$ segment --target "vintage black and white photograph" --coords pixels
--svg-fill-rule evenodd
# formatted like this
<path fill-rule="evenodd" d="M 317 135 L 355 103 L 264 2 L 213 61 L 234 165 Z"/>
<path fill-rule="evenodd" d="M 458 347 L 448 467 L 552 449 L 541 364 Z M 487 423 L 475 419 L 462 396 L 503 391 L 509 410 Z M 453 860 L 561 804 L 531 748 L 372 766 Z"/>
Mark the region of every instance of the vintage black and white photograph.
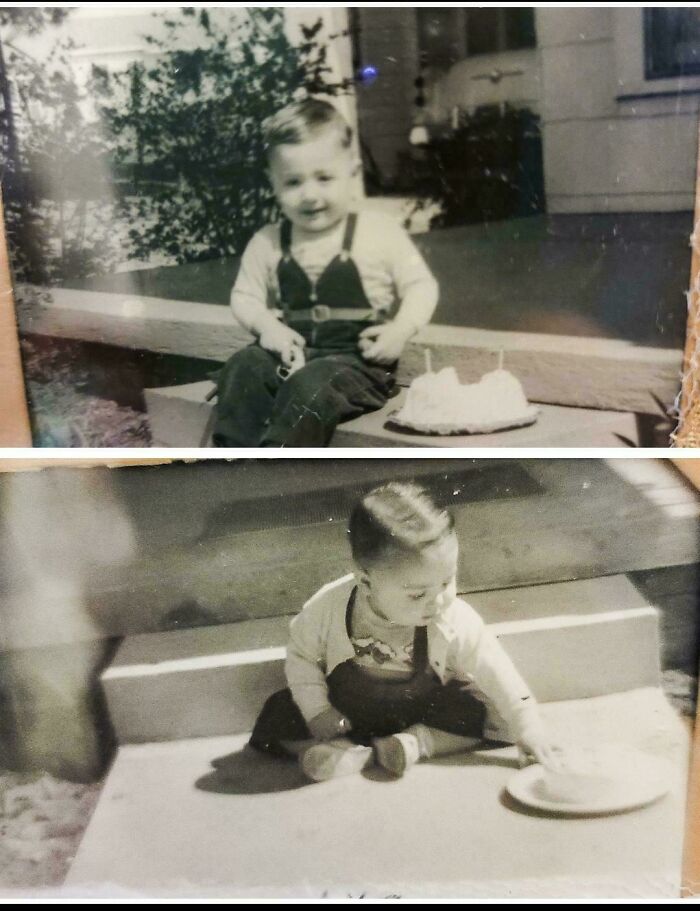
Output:
<path fill-rule="evenodd" d="M 41 447 L 251 447 L 669 446 L 677 419 L 690 280 L 700 89 L 700 14 L 693 6 L 414 6 L 196 6 L 86 3 L 73 7 L 4 7 L 0 12 L 0 120 L 4 217 L 34 445 Z"/>
<path fill-rule="evenodd" d="M 458 898 L 673 898 L 680 895 L 688 768 L 697 688 L 700 495 L 676 463 L 661 459 L 296 459 L 292 458 L 87 467 L 66 464 L 13 470 L 8 459 L 0 465 L 2 664 L 0 679 L 0 895 L 79 897 Z"/>

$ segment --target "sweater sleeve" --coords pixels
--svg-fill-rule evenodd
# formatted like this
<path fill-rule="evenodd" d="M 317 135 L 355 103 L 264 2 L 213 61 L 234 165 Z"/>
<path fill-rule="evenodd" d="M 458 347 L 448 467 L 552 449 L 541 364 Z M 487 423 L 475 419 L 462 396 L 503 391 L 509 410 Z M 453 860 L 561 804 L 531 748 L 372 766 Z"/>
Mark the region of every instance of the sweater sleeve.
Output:
<path fill-rule="evenodd" d="M 251 307 L 251 305 L 266 308 L 274 306 L 276 302 L 272 277 L 275 258 L 275 251 L 270 228 L 268 227 L 257 232 L 249 242 L 243 253 L 239 270 L 231 294 L 231 305 L 235 316 L 239 305 Z"/>
<path fill-rule="evenodd" d="M 325 641 L 327 634 L 327 619 L 321 609 L 321 605 L 310 603 L 293 620 L 290 627 L 290 635 L 285 666 L 287 681 L 293 697 L 307 723 L 322 712 L 331 707 L 326 680 Z"/>
<path fill-rule="evenodd" d="M 400 302 L 415 294 L 433 310 L 437 303 L 439 292 L 438 284 L 421 253 L 406 230 L 396 223 L 387 228 L 386 241 L 392 275 L 398 298 Z"/>
<path fill-rule="evenodd" d="M 460 640 L 459 654 L 456 659 L 459 675 L 464 674 L 473 681 L 492 703 L 507 725 L 514 740 L 520 741 L 525 733 L 541 725 L 539 709 L 534 696 L 494 634 L 475 613 L 476 622 L 472 626 L 473 634 Z"/>

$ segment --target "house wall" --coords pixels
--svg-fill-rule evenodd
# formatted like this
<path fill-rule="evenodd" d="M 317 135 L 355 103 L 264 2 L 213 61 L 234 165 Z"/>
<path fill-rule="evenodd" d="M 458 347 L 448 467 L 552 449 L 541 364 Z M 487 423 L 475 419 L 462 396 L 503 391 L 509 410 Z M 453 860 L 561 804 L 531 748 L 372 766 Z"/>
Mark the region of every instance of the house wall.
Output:
<path fill-rule="evenodd" d="M 659 211 L 681 211 L 693 208 L 697 147 L 697 124 L 700 107 L 700 77 L 657 80 L 644 80 L 643 9 L 538 7 L 535 13 L 543 90 L 541 109 L 543 133 L 545 182 L 548 212 L 559 213 Z M 677 95 L 679 91 L 690 90 L 699 94 Z"/>
<path fill-rule="evenodd" d="M 505 102 L 526 106 L 540 114 L 542 122 L 547 206 L 549 213 L 652 212 L 685 211 L 693 208 L 697 147 L 698 114 L 700 110 L 700 76 L 669 79 L 645 80 L 644 73 L 643 8 L 626 8 L 545 6 L 536 8 L 537 49 L 480 56 L 458 62 L 431 80 L 429 113 L 432 120 L 444 123 L 455 105 L 467 111 L 479 105 Z M 505 75 L 493 81 L 480 77 L 499 70 Z"/>

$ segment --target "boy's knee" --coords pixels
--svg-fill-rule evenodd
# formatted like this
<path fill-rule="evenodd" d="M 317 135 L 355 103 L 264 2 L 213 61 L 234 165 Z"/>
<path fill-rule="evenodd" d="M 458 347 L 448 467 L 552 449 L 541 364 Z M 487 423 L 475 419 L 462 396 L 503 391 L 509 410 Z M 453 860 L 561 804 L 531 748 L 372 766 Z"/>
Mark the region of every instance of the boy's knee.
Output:
<path fill-rule="evenodd" d="M 271 353 L 257 346 L 250 346 L 235 353 L 226 363 L 222 369 L 219 378 L 219 390 L 253 380 L 268 381 L 276 379 L 278 362 Z"/>
<path fill-rule="evenodd" d="M 305 367 L 291 375 L 285 382 L 286 398 L 292 399 L 296 402 L 302 404 L 332 398 L 351 384 L 352 376 L 352 370 L 345 365 L 328 363 L 319 360 L 308 363 Z"/>
<path fill-rule="evenodd" d="M 276 371 L 278 363 L 273 354 L 258 346 L 252 345 L 237 352 L 231 357 L 227 363 L 226 368 L 230 368 L 232 372 L 240 371 L 253 372 L 263 372 Z"/>

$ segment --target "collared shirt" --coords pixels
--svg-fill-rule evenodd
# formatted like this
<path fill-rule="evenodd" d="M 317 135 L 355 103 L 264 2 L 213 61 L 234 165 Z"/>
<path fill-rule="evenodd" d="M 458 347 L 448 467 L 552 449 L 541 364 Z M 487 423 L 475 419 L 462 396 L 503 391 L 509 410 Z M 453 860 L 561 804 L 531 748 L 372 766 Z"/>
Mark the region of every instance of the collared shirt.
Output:
<path fill-rule="evenodd" d="M 455 679 L 474 684 L 486 697 L 487 705 L 493 709 L 487 716 L 487 731 L 491 736 L 500 735 L 505 739 L 520 740 L 523 731 L 539 724 L 539 713 L 535 699 L 503 648 L 476 611 L 462 599 L 457 598 L 427 626 L 429 663 L 443 684 Z M 346 608 L 355 583 L 354 575 L 350 574 L 322 587 L 304 606 L 302 610 L 291 622 L 286 664 L 287 681 L 295 701 L 307 722 L 330 707 L 326 679 L 339 664 L 355 658 L 355 650 L 346 631 Z"/>

